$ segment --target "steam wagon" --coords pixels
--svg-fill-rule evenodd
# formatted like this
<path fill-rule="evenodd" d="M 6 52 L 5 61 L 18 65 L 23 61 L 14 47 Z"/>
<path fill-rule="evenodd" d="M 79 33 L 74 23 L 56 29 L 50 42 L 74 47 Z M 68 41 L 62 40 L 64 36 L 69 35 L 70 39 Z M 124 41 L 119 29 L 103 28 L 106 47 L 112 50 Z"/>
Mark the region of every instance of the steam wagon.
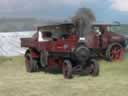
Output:
<path fill-rule="evenodd" d="M 63 24 L 59 24 L 42 26 L 37 28 L 37 32 L 34 34 L 32 38 L 21 38 L 21 46 L 24 47 L 28 48 L 28 49 L 25 54 L 25 56 L 26 68 L 28 72 L 37 72 L 41 69 L 45 70 L 46 69 L 52 69 L 56 67 L 59 69 L 61 69 L 65 78 L 71 78 L 73 73 L 80 73 L 88 75 L 97 76 L 99 75 L 99 65 L 96 60 L 95 57 L 94 53 L 93 55 L 90 49 L 92 47 L 99 48 L 97 47 L 99 46 L 92 42 L 96 40 L 94 38 L 88 42 L 85 37 L 80 34 L 84 34 L 82 32 L 78 32 L 75 26 L 71 23 L 65 23 Z"/>
<path fill-rule="evenodd" d="M 88 40 L 87 46 L 91 51 L 91 52 L 96 54 L 98 56 L 103 57 L 110 61 L 113 61 L 122 60 L 124 56 L 125 49 L 127 45 L 127 40 L 128 40 L 124 35 L 118 34 L 120 33 L 116 31 L 120 29 L 120 25 L 112 24 L 94 24 L 92 27 L 92 31 L 89 33 L 87 37 L 88 37 L 87 41 Z"/>

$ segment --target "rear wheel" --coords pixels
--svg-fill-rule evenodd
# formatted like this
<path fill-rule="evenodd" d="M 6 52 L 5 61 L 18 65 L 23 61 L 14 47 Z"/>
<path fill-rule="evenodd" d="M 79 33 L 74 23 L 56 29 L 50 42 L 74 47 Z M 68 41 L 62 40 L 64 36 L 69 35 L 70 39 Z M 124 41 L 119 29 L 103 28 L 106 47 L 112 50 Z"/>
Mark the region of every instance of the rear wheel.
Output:
<path fill-rule="evenodd" d="M 63 72 L 64 78 L 68 79 L 72 78 L 72 65 L 70 61 L 69 60 L 65 60 L 63 64 Z"/>
<path fill-rule="evenodd" d="M 121 44 L 117 43 L 114 43 L 110 45 L 106 51 L 106 55 L 107 59 L 111 61 L 122 60 L 124 56 L 124 49 Z"/>
<path fill-rule="evenodd" d="M 27 72 L 35 72 L 39 71 L 38 60 L 37 60 L 33 58 L 32 57 L 30 53 L 27 53 L 25 56 L 25 63 Z"/>

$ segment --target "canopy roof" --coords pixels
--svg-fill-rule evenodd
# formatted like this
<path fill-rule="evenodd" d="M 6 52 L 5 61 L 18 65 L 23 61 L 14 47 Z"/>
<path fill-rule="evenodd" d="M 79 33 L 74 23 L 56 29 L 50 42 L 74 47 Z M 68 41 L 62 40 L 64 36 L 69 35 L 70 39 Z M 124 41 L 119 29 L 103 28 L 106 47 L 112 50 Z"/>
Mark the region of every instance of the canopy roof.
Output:
<path fill-rule="evenodd" d="M 36 29 L 41 30 L 51 30 L 54 29 L 52 30 L 56 29 L 60 30 L 58 29 L 62 30 L 66 30 L 70 29 L 74 27 L 75 28 L 73 23 L 69 22 L 67 23 L 58 23 L 52 24 L 41 26 L 40 26 Z M 120 26 L 117 24 L 110 24 L 100 23 L 96 23 L 92 25 L 95 27 L 104 26 Z"/>

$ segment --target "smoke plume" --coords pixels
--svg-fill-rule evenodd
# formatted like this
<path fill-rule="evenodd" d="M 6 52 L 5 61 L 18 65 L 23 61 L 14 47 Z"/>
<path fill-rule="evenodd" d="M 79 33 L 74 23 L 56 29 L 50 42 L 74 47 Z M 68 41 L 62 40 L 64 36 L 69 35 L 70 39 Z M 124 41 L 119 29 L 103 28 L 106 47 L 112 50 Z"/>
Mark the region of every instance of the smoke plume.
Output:
<path fill-rule="evenodd" d="M 91 31 L 91 27 L 92 25 L 96 20 L 95 16 L 92 11 L 88 8 L 79 8 L 72 20 L 74 24 L 77 28 L 79 30 L 76 30 L 82 34 L 79 35 L 84 36 L 86 37 L 87 34 Z"/>

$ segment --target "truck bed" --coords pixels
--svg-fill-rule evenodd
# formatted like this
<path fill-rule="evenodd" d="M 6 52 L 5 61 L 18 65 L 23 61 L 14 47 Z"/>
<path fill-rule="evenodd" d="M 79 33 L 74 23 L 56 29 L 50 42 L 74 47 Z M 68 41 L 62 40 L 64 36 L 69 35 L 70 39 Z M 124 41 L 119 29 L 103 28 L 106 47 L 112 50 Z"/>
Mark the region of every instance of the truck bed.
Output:
<path fill-rule="evenodd" d="M 32 48 L 36 46 L 37 44 L 36 40 L 35 40 L 31 38 L 21 38 L 21 47 L 28 47 L 26 48 L 31 47 L 32 47 Z"/>

